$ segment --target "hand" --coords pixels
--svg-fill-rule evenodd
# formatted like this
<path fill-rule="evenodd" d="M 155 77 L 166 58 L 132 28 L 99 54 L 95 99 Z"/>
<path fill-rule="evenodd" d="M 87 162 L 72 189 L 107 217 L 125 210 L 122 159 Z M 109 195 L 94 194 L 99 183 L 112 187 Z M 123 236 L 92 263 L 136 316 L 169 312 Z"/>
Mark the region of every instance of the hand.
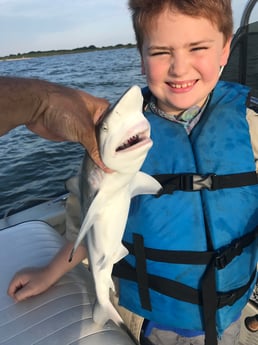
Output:
<path fill-rule="evenodd" d="M 100 157 L 97 144 L 95 132 L 95 125 L 101 116 L 109 106 L 109 102 L 104 99 L 95 97 L 82 91 L 41 80 L 20 78 L 0 77 L 0 136 L 19 125 L 26 125 L 30 130 L 46 139 L 57 141 L 71 141 L 81 143 L 86 149 L 96 164 L 102 168 L 105 172 L 111 172 L 105 166 Z"/>
<path fill-rule="evenodd" d="M 17 301 L 21 301 L 44 292 L 51 286 L 57 282 L 64 274 L 68 272 L 72 269 L 85 258 L 87 257 L 87 253 L 86 249 L 84 245 L 80 245 L 74 255 L 72 262 L 69 262 L 69 257 L 72 250 L 74 246 L 74 242 L 70 242 L 68 241 L 59 251 L 56 255 L 49 263 L 47 266 L 35 268 L 26 268 L 16 273 L 12 279 L 9 285 L 7 293 L 12 298 Z"/>
<path fill-rule="evenodd" d="M 108 108 L 109 104 L 105 99 L 98 98 L 79 90 L 67 89 L 60 90 L 52 89 L 42 103 L 43 111 L 39 114 L 35 114 L 30 121 L 26 124 L 29 129 L 40 136 L 50 140 L 59 141 L 69 141 L 81 143 L 86 149 L 91 157 L 97 165 L 106 171 L 108 170 L 100 158 L 95 133 L 95 125 L 106 109 Z"/>
<path fill-rule="evenodd" d="M 8 288 L 8 295 L 18 302 L 39 294 L 47 290 L 50 286 L 54 284 L 55 281 L 51 281 L 50 276 L 51 276 L 48 271 L 47 267 L 43 267 L 41 268 L 28 268 L 17 272 L 11 281 Z"/>

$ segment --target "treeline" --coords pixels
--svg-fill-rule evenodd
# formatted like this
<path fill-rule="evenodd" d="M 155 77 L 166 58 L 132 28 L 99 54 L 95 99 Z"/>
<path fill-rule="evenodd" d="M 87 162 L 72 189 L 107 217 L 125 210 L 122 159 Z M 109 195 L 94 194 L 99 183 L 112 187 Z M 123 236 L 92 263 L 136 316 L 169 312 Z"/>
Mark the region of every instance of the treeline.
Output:
<path fill-rule="evenodd" d="M 83 47 L 72 49 L 55 50 L 43 51 L 31 51 L 27 53 L 10 54 L 10 55 L 2 57 L 0 57 L 0 60 L 18 59 L 29 58 L 47 56 L 57 55 L 72 54 L 78 53 L 89 52 L 99 50 L 119 49 L 122 48 L 133 48 L 137 46 L 134 44 L 128 43 L 130 44 L 118 44 L 113 46 L 97 47 L 95 45 L 91 45 L 87 47 Z"/>

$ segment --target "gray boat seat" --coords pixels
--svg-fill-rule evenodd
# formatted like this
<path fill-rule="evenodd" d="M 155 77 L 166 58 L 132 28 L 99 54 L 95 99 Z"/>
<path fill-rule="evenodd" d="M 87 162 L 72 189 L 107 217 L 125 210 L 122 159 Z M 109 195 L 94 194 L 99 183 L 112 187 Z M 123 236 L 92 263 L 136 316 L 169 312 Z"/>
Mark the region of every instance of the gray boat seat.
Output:
<path fill-rule="evenodd" d="M 221 78 L 222 80 L 235 82 L 243 84 L 248 86 L 255 91 L 255 96 L 257 96 L 258 86 L 258 65 L 256 62 L 258 58 L 258 21 L 240 27 L 235 34 L 233 40 L 232 40 L 230 56 L 228 62 L 223 71 Z"/>
<path fill-rule="evenodd" d="M 127 333 L 110 321 L 102 329 L 92 321 L 92 306 L 95 299 L 94 288 L 90 273 L 83 265 L 79 265 L 63 277 L 59 282 L 44 293 L 16 304 L 7 294 L 8 285 L 15 272 L 25 267 L 40 266 L 47 264 L 59 250 L 64 240 L 55 230 L 45 223 L 40 221 L 29 221 L 5 229 L 0 232 L 0 345 L 64 345 L 68 344 L 77 345 L 87 344 L 92 345 L 133 345 L 134 343 Z"/>

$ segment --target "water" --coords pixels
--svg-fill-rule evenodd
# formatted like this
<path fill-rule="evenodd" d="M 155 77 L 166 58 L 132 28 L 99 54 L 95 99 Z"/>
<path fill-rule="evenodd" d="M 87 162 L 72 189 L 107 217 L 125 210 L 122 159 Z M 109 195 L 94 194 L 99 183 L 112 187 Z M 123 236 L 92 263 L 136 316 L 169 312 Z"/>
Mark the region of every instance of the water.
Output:
<path fill-rule="evenodd" d="M 45 140 L 35 135 L 23 126 L 14 129 L 4 136 L 0 137 L 0 219 L 8 209 L 15 210 L 32 205 L 37 200 L 51 197 L 65 192 L 65 181 L 77 172 L 84 150 L 80 144 L 70 143 L 57 143 Z M 68 86 L 82 89 L 94 95 L 107 98 L 111 102 L 116 101 L 127 88 L 134 84 L 144 85 L 145 81 L 141 74 L 140 58 L 136 49 L 123 49 L 107 50 L 76 54 L 37 58 L 25 60 L 11 61 L 0 61 L 0 75 L 39 78 L 62 84 Z"/>

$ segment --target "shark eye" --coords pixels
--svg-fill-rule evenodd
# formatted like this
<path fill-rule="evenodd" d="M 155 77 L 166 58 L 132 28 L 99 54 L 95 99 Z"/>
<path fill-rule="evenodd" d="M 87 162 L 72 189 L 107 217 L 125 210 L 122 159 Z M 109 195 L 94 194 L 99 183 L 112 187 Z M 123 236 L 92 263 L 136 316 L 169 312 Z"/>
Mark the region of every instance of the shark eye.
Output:
<path fill-rule="evenodd" d="M 107 123 L 103 122 L 101 127 L 103 131 L 108 131 L 108 127 Z"/>

